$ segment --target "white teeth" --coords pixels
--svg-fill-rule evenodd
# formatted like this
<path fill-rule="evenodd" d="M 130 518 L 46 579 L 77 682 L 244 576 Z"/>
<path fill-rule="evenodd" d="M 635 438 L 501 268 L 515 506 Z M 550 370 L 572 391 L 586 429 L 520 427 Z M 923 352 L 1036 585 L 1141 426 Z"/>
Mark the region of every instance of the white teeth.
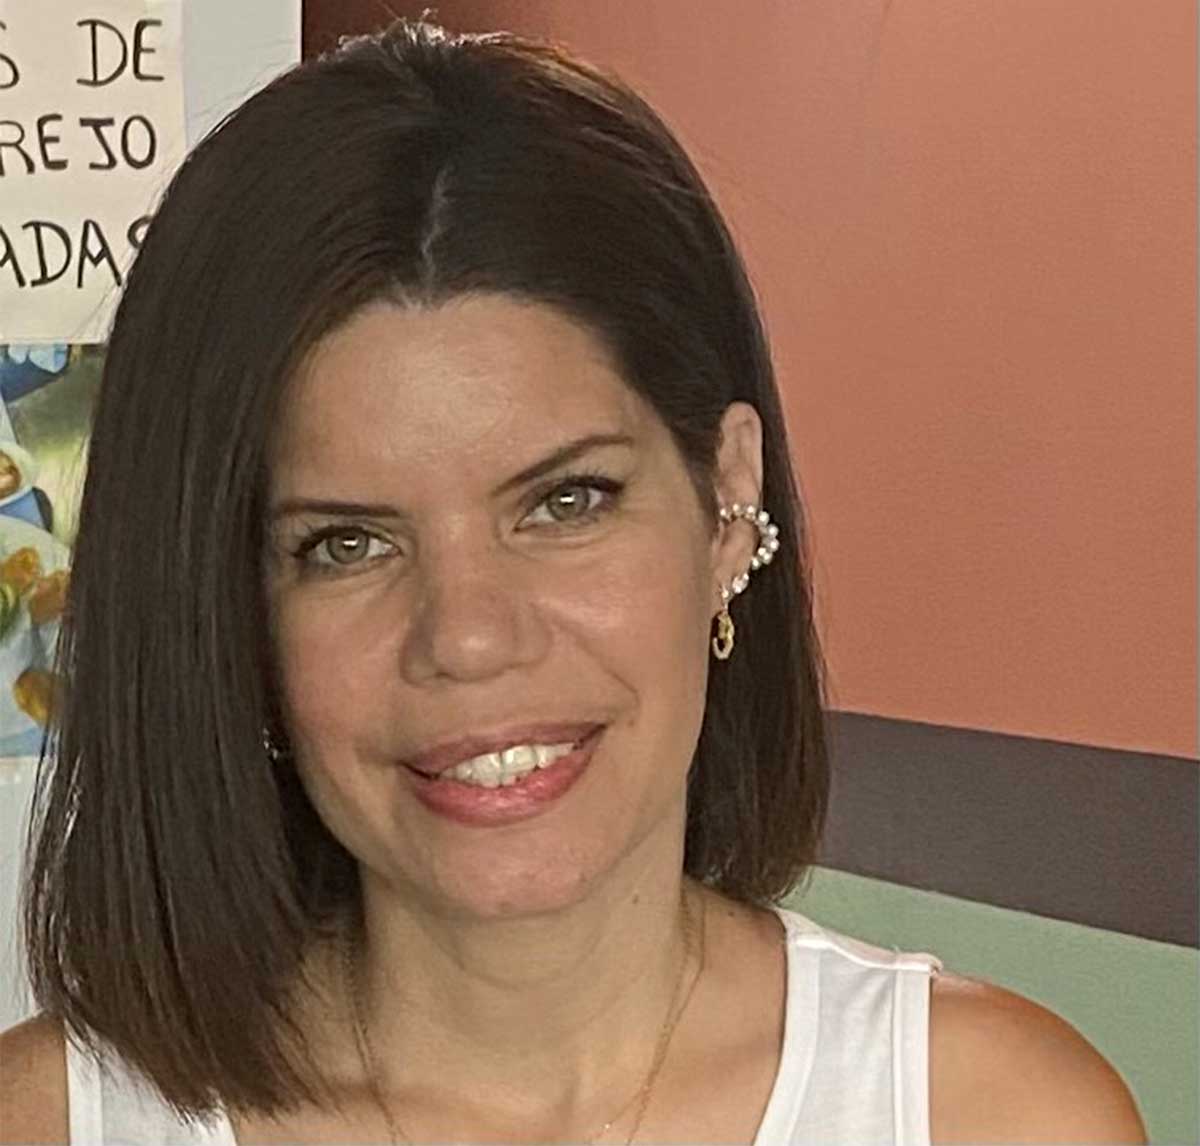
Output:
<path fill-rule="evenodd" d="M 443 773 L 444 778 L 454 779 L 469 784 L 490 788 L 513 785 L 522 777 L 536 769 L 543 769 L 574 750 L 576 744 L 569 742 L 552 745 L 518 745 L 509 747 L 498 753 L 489 753 L 462 762 Z"/>
<path fill-rule="evenodd" d="M 536 766 L 539 756 L 537 748 L 529 745 L 518 745 L 505 749 L 500 755 L 501 761 L 506 771 L 526 771 Z"/>
<path fill-rule="evenodd" d="M 536 746 L 534 750 L 535 754 L 535 767 L 541 769 L 547 767 L 562 756 L 567 754 L 573 749 L 574 745 L 560 745 L 558 746 Z"/>
<path fill-rule="evenodd" d="M 494 755 L 491 754 L 474 759 L 473 781 L 485 787 L 492 788 L 499 786 L 502 776 L 502 765 L 499 759 Z"/>

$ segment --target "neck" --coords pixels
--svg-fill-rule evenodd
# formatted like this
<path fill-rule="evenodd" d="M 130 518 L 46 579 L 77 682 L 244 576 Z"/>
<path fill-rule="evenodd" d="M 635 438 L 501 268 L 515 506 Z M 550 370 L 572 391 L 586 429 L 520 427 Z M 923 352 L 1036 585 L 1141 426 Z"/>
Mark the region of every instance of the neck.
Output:
<path fill-rule="evenodd" d="M 682 897 L 691 894 L 690 916 L 697 926 L 703 890 L 673 874 L 597 886 L 590 895 L 561 910 L 517 918 L 457 919 L 413 909 L 411 897 L 394 896 L 376 884 L 364 881 L 364 924 L 356 954 L 361 1023 L 372 1052 L 375 1081 L 391 1107 L 419 1126 L 422 1114 L 448 1108 L 467 1125 L 485 1116 L 498 1132 L 511 1125 L 527 1133 L 536 1118 L 552 1133 L 595 1131 L 643 1087 L 671 1021 L 699 967 L 698 926 L 688 927 Z"/>

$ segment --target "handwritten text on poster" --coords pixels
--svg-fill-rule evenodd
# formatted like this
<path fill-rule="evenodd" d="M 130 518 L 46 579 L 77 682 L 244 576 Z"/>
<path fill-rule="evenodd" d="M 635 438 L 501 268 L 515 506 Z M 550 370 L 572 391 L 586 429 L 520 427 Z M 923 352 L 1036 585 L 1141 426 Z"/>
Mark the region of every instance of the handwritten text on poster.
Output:
<path fill-rule="evenodd" d="M 180 0 L 0 0 L 0 342 L 97 342 L 105 339 L 118 293 L 159 196 L 185 149 Z"/>

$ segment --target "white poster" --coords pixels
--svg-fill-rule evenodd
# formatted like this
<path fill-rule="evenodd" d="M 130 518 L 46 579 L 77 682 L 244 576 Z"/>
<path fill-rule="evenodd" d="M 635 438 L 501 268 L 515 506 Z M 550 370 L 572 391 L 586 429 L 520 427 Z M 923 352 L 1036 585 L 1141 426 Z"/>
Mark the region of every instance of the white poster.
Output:
<path fill-rule="evenodd" d="M 105 340 L 120 290 L 154 206 L 186 150 L 181 0 L 0 0 L 0 343 L 96 343 Z"/>

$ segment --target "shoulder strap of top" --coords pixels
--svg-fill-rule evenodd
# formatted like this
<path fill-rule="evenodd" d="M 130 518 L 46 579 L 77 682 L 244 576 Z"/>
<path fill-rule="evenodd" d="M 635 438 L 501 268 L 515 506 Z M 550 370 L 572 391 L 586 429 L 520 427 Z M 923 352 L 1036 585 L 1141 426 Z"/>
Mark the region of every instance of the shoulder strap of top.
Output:
<path fill-rule="evenodd" d="M 72 1144 L 99 1144 L 104 1142 L 102 1093 L 99 1067 L 95 1060 L 76 1044 L 68 1030 L 65 1034 L 69 1140 Z"/>
<path fill-rule="evenodd" d="M 796 911 L 778 908 L 777 912 L 783 921 L 788 933 L 789 940 L 801 946 L 833 949 L 860 966 L 904 970 L 917 970 L 936 973 L 944 968 L 940 958 L 928 952 L 901 951 L 897 948 L 887 949 L 826 928 Z"/>
<path fill-rule="evenodd" d="M 149 1082 L 103 1043 L 103 1059 L 98 1060 L 68 1035 L 66 1039 L 66 1062 L 70 1143 L 76 1146 L 236 1146 L 230 1123 L 223 1112 L 214 1119 L 191 1122 L 182 1121 Z"/>
<path fill-rule="evenodd" d="M 808 1091 L 790 1123 L 774 1127 L 777 1141 L 799 1142 L 816 1127 L 849 1135 L 883 1136 L 899 1146 L 930 1146 L 928 1049 L 930 980 L 942 970 L 943 963 L 935 954 L 884 948 L 826 928 L 796 911 L 776 908 L 787 933 L 789 964 L 798 969 L 801 951 L 809 954 L 803 975 L 789 974 L 789 990 L 795 985 L 812 994 L 812 1007 L 804 1017 L 805 1025 L 820 1029 L 815 1039 L 823 1045 L 804 1049 L 819 1056 L 805 1072 Z M 864 1077 L 867 1062 L 876 1064 Z M 843 1026 L 840 1016 L 854 1016 Z M 829 1038 L 837 1038 L 838 1046 L 828 1045 Z M 788 1025 L 793 1018 L 789 999 Z"/>
<path fill-rule="evenodd" d="M 941 961 L 929 955 L 934 965 L 925 967 L 929 974 L 899 974 L 895 984 L 895 1006 L 892 1019 L 892 1059 L 894 1071 L 894 1124 L 897 1143 L 906 1146 L 930 1146 L 929 1078 L 929 1010 L 931 981 L 941 968 Z"/>

